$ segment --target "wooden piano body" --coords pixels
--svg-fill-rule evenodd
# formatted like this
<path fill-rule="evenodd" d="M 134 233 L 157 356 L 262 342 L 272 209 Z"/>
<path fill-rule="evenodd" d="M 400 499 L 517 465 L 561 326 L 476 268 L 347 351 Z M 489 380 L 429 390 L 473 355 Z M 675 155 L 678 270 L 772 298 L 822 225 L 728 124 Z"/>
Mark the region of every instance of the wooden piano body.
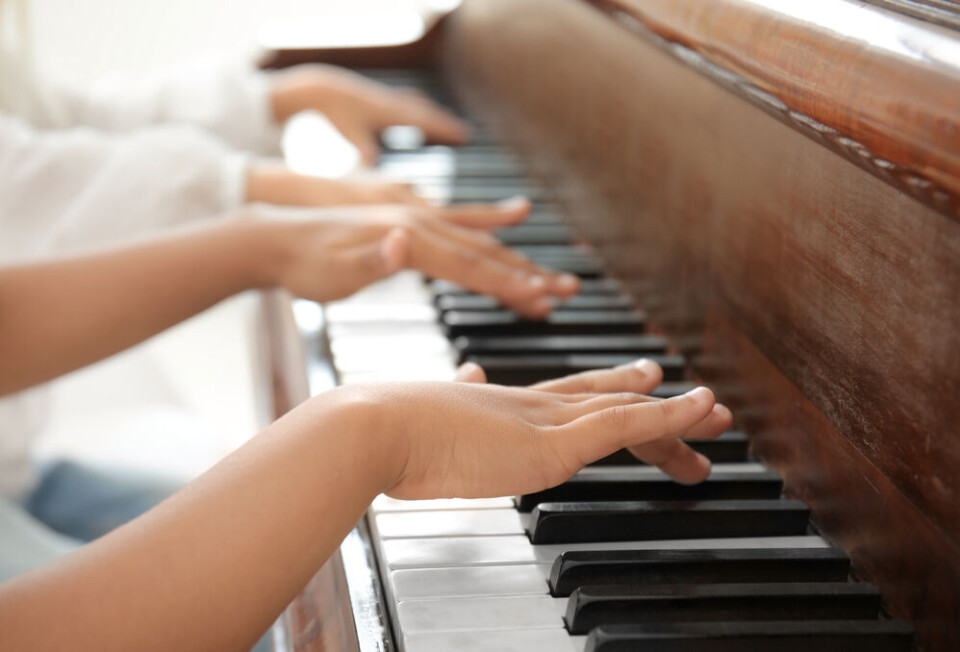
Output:
<path fill-rule="evenodd" d="M 276 52 L 271 65 L 321 60 L 356 67 L 437 67 L 558 193 L 573 220 L 703 378 L 734 411 L 740 427 L 751 435 L 754 453 L 783 476 L 789 492 L 810 504 L 819 531 L 851 556 L 856 574 L 880 586 L 888 613 L 913 623 L 920 650 L 960 650 L 960 190 L 960 21 L 939 2 L 878 1 L 872 6 L 847 0 L 786 3 L 766 0 L 476 0 L 466 3 L 412 45 L 379 49 Z M 328 613 L 318 611 L 318 602 L 335 602 L 330 591 L 349 592 L 342 569 L 331 562 L 289 610 L 291 646 L 301 650 L 359 649 L 348 604 Z"/>

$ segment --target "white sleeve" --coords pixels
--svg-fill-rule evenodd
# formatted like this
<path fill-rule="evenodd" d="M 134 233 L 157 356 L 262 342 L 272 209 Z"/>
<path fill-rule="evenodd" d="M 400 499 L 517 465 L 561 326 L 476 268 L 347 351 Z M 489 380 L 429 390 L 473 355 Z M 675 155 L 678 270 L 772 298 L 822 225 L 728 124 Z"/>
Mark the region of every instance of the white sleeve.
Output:
<path fill-rule="evenodd" d="M 247 156 L 239 154 L 195 126 L 173 125 L 144 129 L 129 135 L 106 134 L 88 127 L 40 132 L 24 121 L 0 116 L 0 260 L 5 263 L 127 238 L 169 226 L 212 216 L 244 202 Z"/>
<path fill-rule="evenodd" d="M 88 89 L 81 90 L 59 87 L 47 88 L 70 126 L 89 126 L 108 131 L 127 132 L 160 123 L 185 123 L 195 125 L 216 135 L 235 148 L 267 155 L 279 154 L 280 128 L 274 123 L 270 101 L 270 74 L 253 70 L 249 67 L 211 59 L 197 59 L 145 76 L 108 75 Z"/>

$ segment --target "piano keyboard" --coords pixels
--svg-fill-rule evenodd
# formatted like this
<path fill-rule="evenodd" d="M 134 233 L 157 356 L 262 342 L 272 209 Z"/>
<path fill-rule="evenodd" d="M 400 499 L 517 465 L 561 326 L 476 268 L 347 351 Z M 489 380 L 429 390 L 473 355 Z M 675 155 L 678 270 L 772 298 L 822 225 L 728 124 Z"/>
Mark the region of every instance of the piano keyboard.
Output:
<path fill-rule="evenodd" d="M 692 443 L 715 463 L 710 479 L 697 486 L 682 486 L 623 451 L 592 465 L 563 485 L 528 496 L 473 500 L 399 501 L 383 496 L 375 500 L 367 517 L 397 647 L 402 652 L 554 652 L 685 651 L 902 651 L 911 649 L 912 631 L 902 622 L 884 619 L 875 587 L 851 580 L 848 558 L 816 534 L 803 503 L 784 497 L 779 477 L 750 459 L 744 434 L 731 431 L 715 441 Z M 663 365 L 666 382 L 654 393 L 664 398 L 689 390 L 683 358 L 670 352 L 664 338 L 645 333 L 646 315 L 565 222 L 546 190 L 524 176 L 520 160 L 479 127 L 474 144 L 457 150 L 427 146 L 401 132 L 386 135 L 397 148 L 383 155 L 384 172 L 413 180 L 431 198 L 454 202 L 499 200 L 523 192 L 535 202 L 529 223 L 499 231 L 498 237 L 538 262 L 580 275 L 583 289 L 543 322 L 526 321 L 484 296 L 477 296 L 443 280 L 428 283 L 416 273 L 404 272 L 326 309 L 332 359 L 341 383 L 409 379 L 450 380 L 461 360 L 483 365 L 491 382 L 518 385 L 649 357 Z M 441 101 L 448 101 L 437 82 L 407 70 L 370 73 L 386 83 L 419 87 Z"/>

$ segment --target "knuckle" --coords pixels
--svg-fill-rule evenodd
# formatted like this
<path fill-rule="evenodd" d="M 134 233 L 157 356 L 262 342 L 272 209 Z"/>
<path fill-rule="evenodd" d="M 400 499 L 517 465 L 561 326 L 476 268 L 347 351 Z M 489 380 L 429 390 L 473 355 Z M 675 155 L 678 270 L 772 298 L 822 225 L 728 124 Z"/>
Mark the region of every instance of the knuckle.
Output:
<path fill-rule="evenodd" d="M 582 372 L 571 377 L 576 383 L 577 388 L 582 392 L 591 393 L 598 393 L 602 391 L 596 371 L 588 371 L 586 372 Z"/>
<path fill-rule="evenodd" d="M 674 403 L 668 400 L 661 400 L 656 402 L 660 415 L 664 423 L 668 424 L 672 423 L 676 415 L 676 411 Z"/>
<path fill-rule="evenodd" d="M 475 265 L 482 261 L 484 257 L 480 255 L 480 253 L 473 249 L 468 247 L 463 247 L 458 250 L 458 255 L 462 262 L 471 265 Z"/>
<path fill-rule="evenodd" d="M 615 405 L 607 410 L 605 415 L 607 420 L 607 424 L 611 427 L 618 430 L 625 430 L 629 424 L 630 413 L 627 405 Z"/>

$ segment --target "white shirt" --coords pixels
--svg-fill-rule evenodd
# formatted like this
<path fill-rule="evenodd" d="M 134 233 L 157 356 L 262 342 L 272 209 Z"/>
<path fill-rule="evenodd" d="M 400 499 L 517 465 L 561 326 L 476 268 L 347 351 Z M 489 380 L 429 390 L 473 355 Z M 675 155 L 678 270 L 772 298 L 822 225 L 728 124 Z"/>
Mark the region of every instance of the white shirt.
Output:
<path fill-rule="evenodd" d="M 204 61 L 140 79 L 107 79 L 87 93 L 42 86 L 24 65 L 10 55 L 0 53 L 0 265 L 121 239 L 172 225 L 209 217 L 243 203 L 248 150 L 272 155 L 279 151 L 279 130 L 272 122 L 266 76 L 253 71 Z M 45 394 L 43 387 L 0 399 L 0 494 L 17 497 L 30 489 L 34 480 L 30 444 L 43 425 Z"/>

